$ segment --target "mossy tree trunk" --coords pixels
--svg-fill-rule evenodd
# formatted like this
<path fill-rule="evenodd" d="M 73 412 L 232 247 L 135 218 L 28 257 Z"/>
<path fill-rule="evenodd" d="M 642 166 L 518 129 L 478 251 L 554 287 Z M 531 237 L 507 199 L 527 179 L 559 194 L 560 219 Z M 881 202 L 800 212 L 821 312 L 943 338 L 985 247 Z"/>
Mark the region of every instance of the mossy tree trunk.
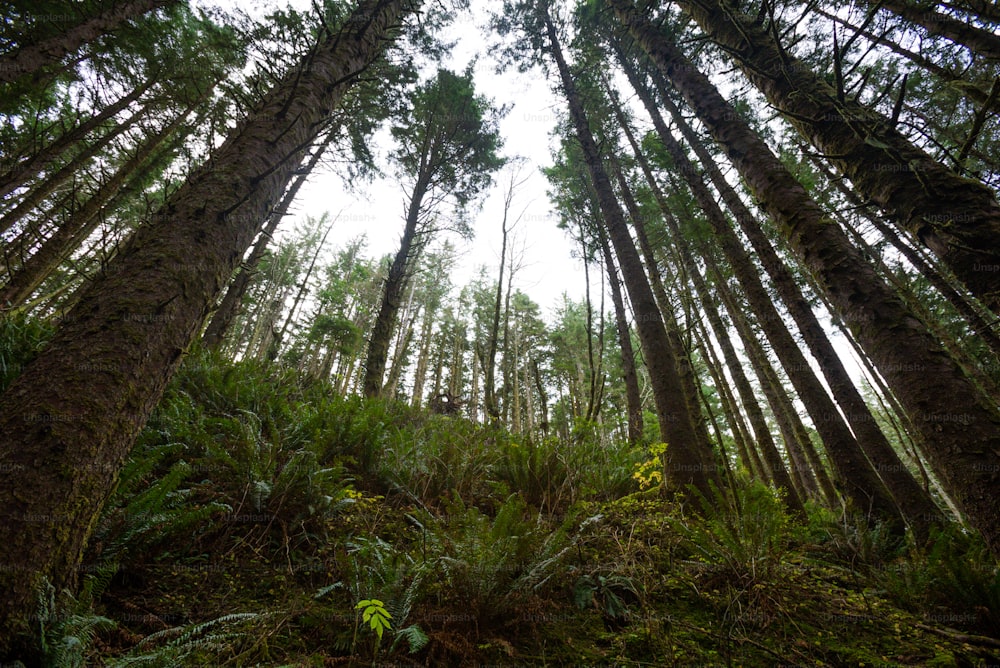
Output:
<path fill-rule="evenodd" d="M 812 273 L 918 427 L 926 445 L 926 453 L 950 494 L 996 554 L 1000 554 L 1000 501 L 995 492 L 1000 482 L 1000 416 L 995 405 L 988 405 L 955 363 L 847 239 L 838 225 L 826 215 L 778 159 L 709 81 L 660 29 L 639 14 L 629 0 L 608 0 L 615 12 L 664 75 L 682 95 L 746 181 L 762 208 L 770 215 L 807 270 Z"/>
<path fill-rule="evenodd" d="M 710 482 L 719 485 L 721 480 L 711 452 L 697 446 L 700 442 L 696 435 L 696 406 L 690 406 L 686 400 L 678 367 L 679 361 L 674 357 L 660 313 L 609 178 L 604 168 L 570 69 L 564 58 L 554 25 L 546 12 L 543 18 L 549 50 L 557 66 L 562 89 L 570 111 L 571 121 L 582 150 L 609 236 L 615 249 L 624 281 L 634 310 L 636 326 L 649 372 L 662 436 L 668 445 L 666 471 L 667 479 L 673 488 L 680 489 L 692 484 L 711 499 Z"/>
<path fill-rule="evenodd" d="M 49 344 L 0 397 L 0 557 L 0 654 L 11 656 L 32 646 L 30 621 L 39 587 L 46 579 L 58 589 L 74 586 L 84 547 L 135 438 L 158 401 L 189 344 L 194 340 L 216 295 L 226 283 L 269 210 L 277 204 L 302 157 L 348 89 L 381 53 L 394 35 L 402 16 L 418 3 L 401 0 L 370 0 L 360 3 L 338 31 L 324 34 L 310 57 L 278 83 L 257 108 L 161 208 L 150 224 L 141 227 L 104 273 L 95 279 L 62 323 Z"/>
<path fill-rule="evenodd" d="M 888 118 L 844 95 L 776 43 L 770 33 L 734 7 L 729 0 L 680 0 L 676 2 L 697 22 L 704 32 L 728 52 L 745 75 L 801 134 L 850 180 L 857 192 L 889 213 L 897 224 L 907 230 L 934 252 L 972 293 L 994 311 L 1000 312 L 1000 205 L 993 191 L 981 183 L 964 177 L 940 163 L 909 141 Z M 631 5 L 623 0 L 614 0 L 615 5 Z"/>

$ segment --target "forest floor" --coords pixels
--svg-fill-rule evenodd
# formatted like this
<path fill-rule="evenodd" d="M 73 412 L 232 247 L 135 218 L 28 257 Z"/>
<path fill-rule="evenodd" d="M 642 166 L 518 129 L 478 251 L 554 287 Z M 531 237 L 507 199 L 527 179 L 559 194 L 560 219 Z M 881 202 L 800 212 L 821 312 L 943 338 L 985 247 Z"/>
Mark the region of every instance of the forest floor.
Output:
<path fill-rule="evenodd" d="M 402 404 L 333 396 L 326 385 L 303 383 L 278 367 L 195 355 L 187 361 L 145 429 L 94 534 L 77 593 L 47 591 L 40 597 L 38 616 L 51 665 L 138 666 L 216 665 L 221 666 L 1000 666 L 1000 569 L 979 541 L 956 525 L 919 548 L 885 532 L 813 506 L 804 520 L 792 520 L 771 489 L 744 481 L 729 499 L 669 498 L 656 483 L 654 450 L 596 443 L 583 424 L 571 438 L 525 442 L 502 430 L 412 409 Z"/>

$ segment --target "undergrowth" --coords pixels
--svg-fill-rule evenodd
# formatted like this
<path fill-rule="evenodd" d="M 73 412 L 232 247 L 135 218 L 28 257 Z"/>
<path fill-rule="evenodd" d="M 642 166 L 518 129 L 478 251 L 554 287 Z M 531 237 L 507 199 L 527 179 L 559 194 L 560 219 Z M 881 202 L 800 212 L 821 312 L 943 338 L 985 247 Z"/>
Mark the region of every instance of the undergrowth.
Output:
<path fill-rule="evenodd" d="M 279 367 L 253 362 L 231 363 L 201 352 L 184 362 L 119 475 L 118 485 L 94 530 L 80 592 L 40 591 L 36 619 L 51 665 L 163 666 L 184 665 L 339 665 L 358 661 L 416 665 L 520 664 L 535 665 L 990 665 L 995 651 L 984 638 L 1000 626 L 1000 574 L 983 542 L 958 527 L 947 528 L 927 549 L 904 544 L 883 529 L 814 508 L 805 527 L 789 515 L 774 488 L 744 480 L 726 493 L 665 495 L 659 486 L 642 488 L 636 475 L 650 453 L 621 444 L 605 445 L 583 426 L 569 442 L 551 438 L 534 441 L 455 417 L 432 415 L 392 402 L 340 397 Z M 17 355 L 29 356 L 44 335 L 23 325 L 8 332 L 3 362 L 15 369 Z"/>

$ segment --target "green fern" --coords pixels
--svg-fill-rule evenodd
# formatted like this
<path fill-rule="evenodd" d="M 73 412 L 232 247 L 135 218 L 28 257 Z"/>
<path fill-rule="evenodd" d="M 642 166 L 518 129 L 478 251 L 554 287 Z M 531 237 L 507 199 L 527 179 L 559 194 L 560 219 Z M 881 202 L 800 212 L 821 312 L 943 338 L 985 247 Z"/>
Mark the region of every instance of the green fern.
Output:
<path fill-rule="evenodd" d="M 107 585 L 113 571 L 95 574 L 86 578 L 80 595 L 76 597 L 67 591 L 58 592 L 46 579 L 38 593 L 36 612 L 39 640 L 46 665 L 55 668 L 78 668 L 90 664 L 91 647 L 96 636 L 100 631 L 114 629 L 116 625 L 115 621 L 93 613 L 93 603 Z"/>
<path fill-rule="evenodd" d="M 258 626 L 267 615 L 254 613 L 233 613 L 205 622 L 163 630 L 145 637 L 125 656 L 110 660 L 106 665 L 110 668 L 141 667 L 146 668 L 167 668 L 180 665 L 205 665 L 218 664 L 221 658 L 232 656 L 240 642 L 248 636 L 253 626 Z"/>

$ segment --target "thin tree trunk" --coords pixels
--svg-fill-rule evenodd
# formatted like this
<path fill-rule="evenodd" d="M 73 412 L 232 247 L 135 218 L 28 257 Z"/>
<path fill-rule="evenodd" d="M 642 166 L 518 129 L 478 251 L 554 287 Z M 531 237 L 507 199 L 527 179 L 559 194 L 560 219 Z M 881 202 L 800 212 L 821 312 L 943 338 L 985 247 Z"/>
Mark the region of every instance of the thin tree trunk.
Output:
<path fill-rule="evenodd" d="M 430 354 L 433 323 L 434 317 L 433 309 L 426 308 L 420 336 L 420 349 L 414 379 L 414 384 L 411 399 L 411 405 L 415 408 L 421 407 Z"/>
<path fill-rule="evenodd" d="M 623 379 L 625 390 L 628 440 L 631 445 L 636 445 L 642 440 L 643 421 L 641 397 L 635 363 L 635 352 L 632 345 L 630 328 L 628 324 L 625 305 L 612 252 L 605 234 L 599 231 L 598 235 L 601 246 L 615 310 L 616 325 L 622 358 Z"/>
<path fill-rule="evenodd" d="M 770 482 L 762 462 L 750 438 L 750 429 L 744 420 L 737 401 L 722 370 L 722 366 L 713 349 L 703 322 L 696 318 L 694 332 L 695 339 L 703 354 L 707 368 L 719 393 L 726 413 L 727 421 L 733 434 L 733 439 L 737 447 L 737 452 L 743 466 L 751 476 L 760 480 Z"/>
<path fill-rule="evenodd" d="M 919 6 L 907 0 L 880 0 L 876 2 L 869 2 L 872 11 L 883 8 L 912 23 L 923 27 L 929 35 L 945 37 L 952 42 L 966 46 L 973 54 L 995 61 L 1000 59 L 1000 36 L 990 31 L 967 23 L 955 18 L 934 11 L 935 4 Z"/>
<path fill-rule="evenodd" d="M 920 428 L 931 461 L 949 493 L 983 536 L 993 553 L 1000 555 L 1000 504 L 995 492 L 1000 482 L 1000 421 L 996 406 L 984 405 L 976 388 L 965 378 L 955 363 L 851 245 L 835 222 L 830 220 L 760 138 L 754 134 L 708 80 L 649 22 L 639 16 L 629 0 L 610 0 L 616 13 L 664 74 L 682 94 L 726 153 L 809 271 L 813 273 L 891 387 Z"/>
<path fill-rule="evenodd" d="M 315 138 L 329 114 L 365 69 L 381 54 L 394 34 L 402 15 L 416 5 L 406 0 L 368 0 L 359 4 L 338 33 L 325 34 L 307 61 L 284 77 L 202 168 L 196 171 L 163 205 L 151 223 L 140 228 L 104 272 L 91 283 L 72 312 L 68 313 L 46 348 L 0 396 L 0 515 L 0 591 L 0 654 L 32 654 L 31 621 L 38 589 L 45 578 L 58 590 L 73 588 L 85 545 L 133 442 L 197 333 L 212 302 L 229 278 L 269 209 L 279 200 L 301 159 L 302 152 Z"/>
<path fill-rule="evenodd" d="M 495 394 L 495 368 L 499 334 L 499 328 L 503 291 L 503 280 L 505 268 L 508 237 L 508 217 L 513 191 L 514 182 L 512 177 L 511 184 L 506 195 L 503 218 L 501 223 L 502 235 L 502 241 L 501 252 L 493 314 L 487 358 L 483 361 L 484 371 L 484 406 L 486 414 L 490 419 L 495 420 L 500 417 Z"/>
<path fill-rule="evenodd" d="M 272 350 L 268 354 L 269 358 L 274 359 L 277 355 L 277 347 L 282 343 L 298 309 L 308 290 L 308 284 L 320 254 L 321 253 L 329 234 L 336 222 L 336 218 L 328 226 L 317 246 L 305 275 L 301 281 L 299 287 L 288 314 L 285 319 L 282 326 L 275 336 L 274 340 L 271 345 Z"/>
<path fill-rule="evenodd" d="M 407 283 L 412 251 L 416 240 L 422 202 L 430 183 L 430 173 L 424 172 L 419 174 L 410 198 L 404 230 L 399 249 L 389 267 L 378 312 L 369 342 L 363 385 L 364 396 L 375 397 L 381 394 L 390 343 L 402 297 Z"/>

